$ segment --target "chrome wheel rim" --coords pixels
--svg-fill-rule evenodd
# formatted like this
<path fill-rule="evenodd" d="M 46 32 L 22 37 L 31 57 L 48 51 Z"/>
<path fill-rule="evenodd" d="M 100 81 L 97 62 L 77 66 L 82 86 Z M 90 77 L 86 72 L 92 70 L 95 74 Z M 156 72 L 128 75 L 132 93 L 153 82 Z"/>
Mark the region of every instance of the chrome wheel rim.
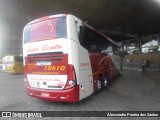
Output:
<path fill-rule="evenodd" d="M 102 89 L 101 88 L 101 83 L 99 79 L 97 83 L 98 90 Z"/>
<path fill-rule="evenodd" d="M 108 82 L 106 77 L 105 76 L 104 85 L 106 88 L 108 83 Z"/>

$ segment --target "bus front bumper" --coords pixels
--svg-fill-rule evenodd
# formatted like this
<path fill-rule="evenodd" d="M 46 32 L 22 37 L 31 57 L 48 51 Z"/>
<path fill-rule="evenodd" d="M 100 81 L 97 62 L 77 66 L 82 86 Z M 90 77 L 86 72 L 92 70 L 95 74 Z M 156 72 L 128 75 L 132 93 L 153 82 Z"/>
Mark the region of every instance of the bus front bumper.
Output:
<path fill-rule="evenodd" d="M 27 93 L 29 96 L 44 100 L 52 101 L 57 102 L 78 102 L 79 100 L 79 85 L 76 86 L 70 89 L 66 90 L 51 90 L 41 89 L 33 88 L 29 86 L 26 86 Z"/>

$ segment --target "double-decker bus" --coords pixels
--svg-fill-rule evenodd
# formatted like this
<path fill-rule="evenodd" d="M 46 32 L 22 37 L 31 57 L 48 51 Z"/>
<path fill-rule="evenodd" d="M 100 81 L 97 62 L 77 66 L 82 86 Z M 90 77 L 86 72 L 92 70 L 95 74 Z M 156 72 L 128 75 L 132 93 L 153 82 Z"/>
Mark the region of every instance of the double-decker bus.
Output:
<path fill-rule="evenodd" d="M 35 20 L 30 22 L 24 27 L 23 36 L 23 45 L 24 67 L 24 75 L 26 90 L 28 95 L 37 98 L 45 100 L 49 100 L 59 102 L 77 102 L 89 96 L 96 91 L 106 88 L 109 80 L 112 80 L 119 72 L 116 66 L 118 59 L 114 54 L 114 52 L 117 48 L 116 43 L 112 40 L 75 16 L 68 14 L 60 14 L 58 15 L 46 16 Z"/>

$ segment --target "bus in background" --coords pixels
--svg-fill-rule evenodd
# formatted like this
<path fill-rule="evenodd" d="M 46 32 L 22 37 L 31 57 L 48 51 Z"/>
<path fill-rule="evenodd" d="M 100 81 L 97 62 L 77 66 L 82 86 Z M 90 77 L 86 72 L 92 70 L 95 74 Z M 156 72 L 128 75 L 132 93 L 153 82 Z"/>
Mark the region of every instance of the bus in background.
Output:
<path fill-rule="evenodd" d="M 12 74 L 18 74 L 23 73 L 23 56 L 13 55 L 9 56 L 5 56 L 5 63 L 4 61 L 5 67 L 5 72 Z"/>
<path fill-rule="evenodd" d="M 2 58 L 2 70 L 5 71 L 5 66 L 6 68 L 5 64 L 6 56 Z"/>
<path fill-rule="evenodd" d="M 100 32 L 73 15 L 67 14 L 61 14 L 59 15 L 46 16 L 35 20 L 27 24 L 24 28 L 23 35 L 24 75 L 25 84 L 28 95 L 39 99 L 55 101 L 60 102 L 77 102 L 89 96 L 96 91 L 106 88 L 109 80 L 112 80 L 119 72 L 114 62 L 118 62 L 116 57 L 112 58 L 111 56 L 114 55 L 114 52 L 118 47 L 115 42 Z"/>
<path fill-rule="evenodd" d="M 0 72 L 2 69 L 2 60 L 0 60 Z"/>

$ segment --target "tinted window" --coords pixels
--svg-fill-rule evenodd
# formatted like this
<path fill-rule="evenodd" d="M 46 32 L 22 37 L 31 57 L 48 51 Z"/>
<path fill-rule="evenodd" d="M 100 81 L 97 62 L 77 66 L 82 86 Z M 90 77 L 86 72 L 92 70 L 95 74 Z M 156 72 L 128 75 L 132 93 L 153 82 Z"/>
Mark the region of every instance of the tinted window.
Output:
<path fill-rule="evenodd" d="M 102 52 L 107 54 L 108 55 L 113 55 L 117 48 L 117 46 L 112 43 L 108 40 L 94 31 L 90 29 L 87 27 L 85 27 L 83 31 L 83 37 L 84 38 L 80 39 L 80 44 L 89 51 L 94 52 Z"/>
<path fill-rule="evenodd" d="M 98 39 L 98 37 L 93 31 L 86 27 L 83 32 L 85 32 L 83 34 L 85 35 L 83 37 L 80 41 L 81 45 L 88 50 L 94 52 L 99 52 Z"/>
<path fill-rule="evenodd" d="M 23 57 L 21 56 L 15 56 L 15 61 L 18 62 L 23 62 Z"/>
<path fill-rule="evenodd" d="M 66 21 L 66 17 L 59 17 L 57 18 L 50 19 L 43 21 L 37 22 L 26 26 L 24 30 L 24 43 L 40 41 L 45 40 L 47 40 L 59 38 L 66 38 L 67 36 Z"/>

